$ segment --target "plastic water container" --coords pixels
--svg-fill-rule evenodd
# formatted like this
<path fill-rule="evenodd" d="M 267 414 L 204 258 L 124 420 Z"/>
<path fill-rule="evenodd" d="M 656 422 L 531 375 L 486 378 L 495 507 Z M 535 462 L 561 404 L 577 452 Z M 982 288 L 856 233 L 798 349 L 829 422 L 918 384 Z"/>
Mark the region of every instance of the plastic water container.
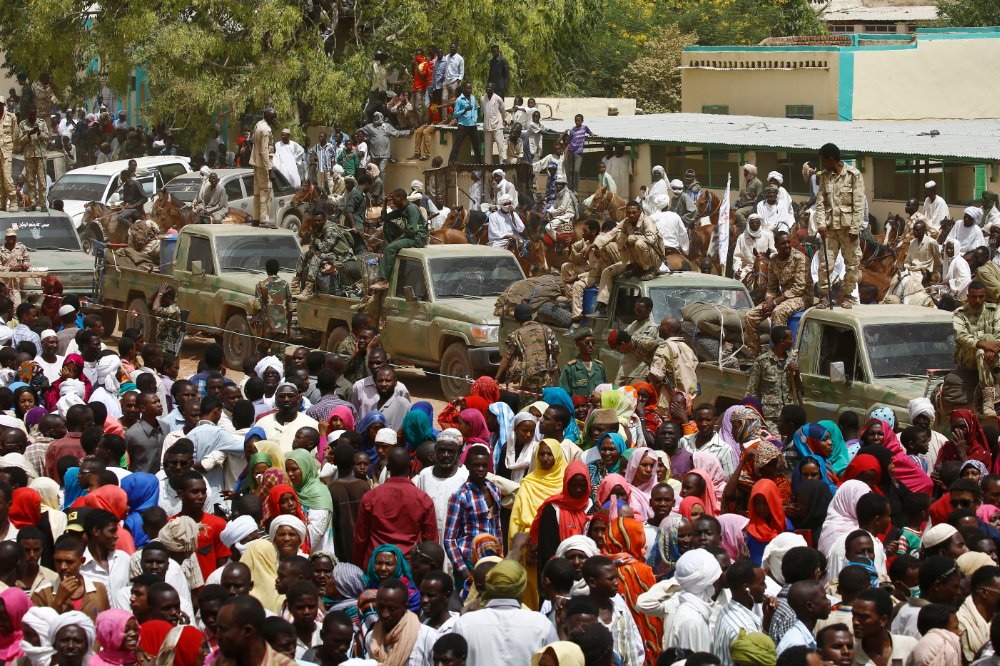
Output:
<path fill-rule="evenodd" d="M 584 315 L 588 315 L 592 313 L 595 308 L 597 295 L 599 290 L 597 287 L 590 287 L 584 289 L 582 306 Z"/>
<path fill-rule="evenodd" d="M 177 234 L 160 235 L 160 272 L 165 274 L 170 272 L 170 268 L 175 254 L 178 236 Z"/>
<path fill-rule="evenodd" d="M 797 312 L 789 319 L 788 326 L 792 336 L 792 339 L 795 340 L 797 335 L 797 330 L 799 326 L 800 320 L 804 312 L 804 311 Z"/>

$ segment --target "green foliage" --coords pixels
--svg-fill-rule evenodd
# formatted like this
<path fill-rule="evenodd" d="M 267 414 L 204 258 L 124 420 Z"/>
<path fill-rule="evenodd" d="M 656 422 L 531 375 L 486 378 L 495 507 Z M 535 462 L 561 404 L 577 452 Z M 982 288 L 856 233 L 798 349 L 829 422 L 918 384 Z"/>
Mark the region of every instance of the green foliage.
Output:
<path fill-rule="evenodd" d="M 939 0 L 938 5 L 938 15 L 943 21 L 945 26 L 983 27 L 1000 25 L 1000 4 L 993 0 Z"/>
<path fill-rule="evenodd" d="M 697 43 L 697 35 L 684 33 L 674 24 L 659 30 L 653 38 L 649 40 L 640 56 L 629 65 L 621 76 L 622 96 L 636 98 L 638 106 L 646 113 L 679 112 L 681 104 L 681 80 L 679 68 L 683 49 Z"/>
<path fill-rule="evenodd" d="M 807 0 L 666 0 L 667 11 L 673 12 L 682 31 L 697 33 L 700 45 L 753 45 L 768 37 L 825 34 L 825 29 Z"/>

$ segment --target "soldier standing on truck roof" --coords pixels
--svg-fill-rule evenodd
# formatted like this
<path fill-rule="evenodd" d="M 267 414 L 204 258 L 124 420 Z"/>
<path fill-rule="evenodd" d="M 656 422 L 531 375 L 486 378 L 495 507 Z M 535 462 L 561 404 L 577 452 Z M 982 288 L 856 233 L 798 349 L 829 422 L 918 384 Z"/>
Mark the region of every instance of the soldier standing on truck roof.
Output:
<path fill-rule="evenodd" d="M 986 289 L 982 282 L 972 281 L 968 288 L 968 302 L 953 312 L 953 325 L 955 333 L 955 346 L 954 359 L 959 367 L 977 371 L 983 399 L 982 414 L 986 417 L 996 418 L 995 403 L 997 398 L 995 373 L 1000 353 L 1000 322 L 997 317 L 1000 309 L 996 304 L 986 303 Z"/>
<path fill-rule="evenodd" d="M 581 396 L 588 399 L 597 386 L 608 382 L 606 371 L 602 362 L 594 357 L 594 351 L 595 341 L 593 333 L 590 328 L 582 328 L 577 331 L 574 337 L 578 350 L 577 357 L 569 362 L 564 366 L 560 375 L 559 386 L 566 390 L 571 396 Z"/>
<path fill-rule="evenodd" d="M 521 390 L 540 392 L 543 387 L 556 385 L 559 370 L 557 362 L 559 354 L 559 344 L 550 328 L 534 320 L 530 304 L 523 303 L 515 306 L 514 317 L 522 326 L 509 334 L 503 346 L 502 356 L 496 377 L 497 382 L 501 382 L 508 376 L 508 383 L 519 386 Z"/>
<path fill-rule="evenodd" d="M 275 149 L 272 126 L 278 121 L 274 108 L 266 108 L 263 113 L 263 118 L 256 125 L 253 133 L 251 154 L 249 162 L 254 171 L 254 216 L 260 223 L 265 224 L 270 222 L 270 207 L 273 194 L 272 180 L 273 174 L 273 160 Z"/>
<path fill-rule="evenodd" d="M 753 357 L 760 353 L 760 341 L 757 328 L 761 321 L 769 317 L 773 326 L 785 326 L 793 314 L 805 308 L 807 298 L 811 291 L 811 276 L 807 259 L 802 252 L 792 250 L 789 233 L 780 230 L 773 235 L 777 254 L 769 259 L 768 281 L 765 300 L 744 315 L 744 343 Z"/>
<path fill-rule="evenodd" d="M 292 299 L 291 291 L 287 282 L 278 276 L 279 264 L 276 259 L 268 259 L 265 265 L 265 270 L 268 277 L 257 283 L 255 290 L 257 301 L 256 329 L 260 337 L 278 340 L 272 343 L 261 339 L 259 347 L 263 354 L 270 346 L 270 354 L 274 355 L 283 354 L 284 345 L 281 341 L 287 339 L 290 332 L 290 314 L 289 310 Z"/>
<path fill-rule="evenodd" d="M 854 167 L 846 165 L 841 159 L 840 149 L 831 142 L 820 147 L 819 153 L 822 169 L 818 182 L 818 192 L 814 217 L 819 234 L 822 238 L 826 257 L 820 264 L 818 276 L 820 296 L 820 307 L 827 307 L 833 294 L 828 294 L 827 269 L 835 264 L 838 254 L 842 254 L 846 268 L 841 294 L 843 307 L 850 308 L 854 302 L 853 294 L 860 277 L 860 234 L 863 224 L 864 208 L 864 182 L 862 174 Z"/>

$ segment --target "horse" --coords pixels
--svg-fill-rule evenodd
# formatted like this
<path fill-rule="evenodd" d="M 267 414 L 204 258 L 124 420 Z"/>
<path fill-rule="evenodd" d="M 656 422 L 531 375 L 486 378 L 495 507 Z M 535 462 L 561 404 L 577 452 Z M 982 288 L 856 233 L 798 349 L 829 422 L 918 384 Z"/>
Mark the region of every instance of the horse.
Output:
<path fill-rule="evenodd" d="M 881 301 L 885 296 L 896 270 L 897 253 L 893 248 L 872 239 L 868 240 L 865 234 L 861 234 L 860 242 L 861 250 L 860 268 L 861 274 L 861 282 L 866 282 L 875 285 L 879 290 L 878 300 Z"/>
<path fill-rule="evenodd" d="M 886 297 L 891 296 L 897 297 L 902 304 L 934 307 L 934 302 L 924 285 L 924 275 L 919 272 L 914 272 L 897 268 L 888 288 Z"/>
<path fill-rule="evenodd" d="M 754 303 L 758 304 L 763 301 L 766 290 L 768 278 L 770 261 L 768 256 L 763 253 L 754 252 L 754 259 L 751 270 L 742 280 L 750 293 Z"/>
<path fill-rule="evenodd" d="M 603 218 L 606 216 L 615 222 L 619 222 L 625 218 L 626 199 L 618 195 L 614 191 L 601 187 L 594 194 L 590 204 L 585 211 L 585 217 L 589 218 L 594 217 Z"/>
<path fill-rule="evenodd" d="M 525 226 L 524 235 L 528 240 L 532 269 L 538 269 L 539 274 L 548 274 L 558 271 L 569 258 L 568 247 L 580 237 L 579 227 L 583 225 L 582 221 L 575 221 L 573 232 L 559 234 L 554 242 L 545 230 L 549 220 L 545 214 L 533 211 L 526 211 L 524 220 Z"/>
<path fill-rule="evenodd" d="M 708 189 L 702 189 L 695 202 L 696 210 L 695 228 L 689 231 L 690 240 L 689 257 L 693 264 L 697 266 L 702 255 L 706 254 L 718 226 L 722 200 Z M 736 238 L 735 219 L 735 210 L 730 206 L 729 218 L 726 222 L 731 226 L 729 235 L 731 243 Z M 709 224 L 701 223 L 705 218 L 709 219 Z M 719 268 L 717 260 L 712 261 Z"/>
<path fill-rule="evenodd" d="M 157 224 L 161 231 L 165 233 L 170 229 L 174 229 L 178 231 L 185 226 L 199 221 L 197 215 L 189 205 L 183 203 L 165 189 L 159 190 L 152 205 L 150 216 Z"/>
<path fill-rule="evenodd" d="M 92 240 L 107 244 L 128 244 L 128 225 L 118 220 L 118 212 L 110 207 L 98 201 L 92 201 L 84 206 L 84 213 L 80 227 L 80 235 L 85 251 L 93 252 Z"/>

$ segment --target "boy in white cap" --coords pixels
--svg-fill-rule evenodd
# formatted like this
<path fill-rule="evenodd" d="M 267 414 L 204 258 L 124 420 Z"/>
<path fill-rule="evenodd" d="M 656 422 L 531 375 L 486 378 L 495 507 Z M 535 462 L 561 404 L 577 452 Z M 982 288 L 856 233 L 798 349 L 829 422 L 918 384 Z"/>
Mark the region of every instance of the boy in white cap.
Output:
<path fill-rule="evenodd" d="M 58 355 L 59 340 L 55 331 L 51 329 L 46 329 L 40 334 L 41 348 L 34 360 L 39 365 L 50 384 L 53 383 L 59 379 L 65 356 Z"/>
<path fill-rule="evenodd" d="M 942 221 L 949 216 L 949 211 L 947 202 L 941 197 L 936 194 L 936 181 L 930 180 L 924 184 L 925 192 L 925 199 L 922 211 L 923 215 L 927 218 L 929 226 L 939 228 Z"/>

